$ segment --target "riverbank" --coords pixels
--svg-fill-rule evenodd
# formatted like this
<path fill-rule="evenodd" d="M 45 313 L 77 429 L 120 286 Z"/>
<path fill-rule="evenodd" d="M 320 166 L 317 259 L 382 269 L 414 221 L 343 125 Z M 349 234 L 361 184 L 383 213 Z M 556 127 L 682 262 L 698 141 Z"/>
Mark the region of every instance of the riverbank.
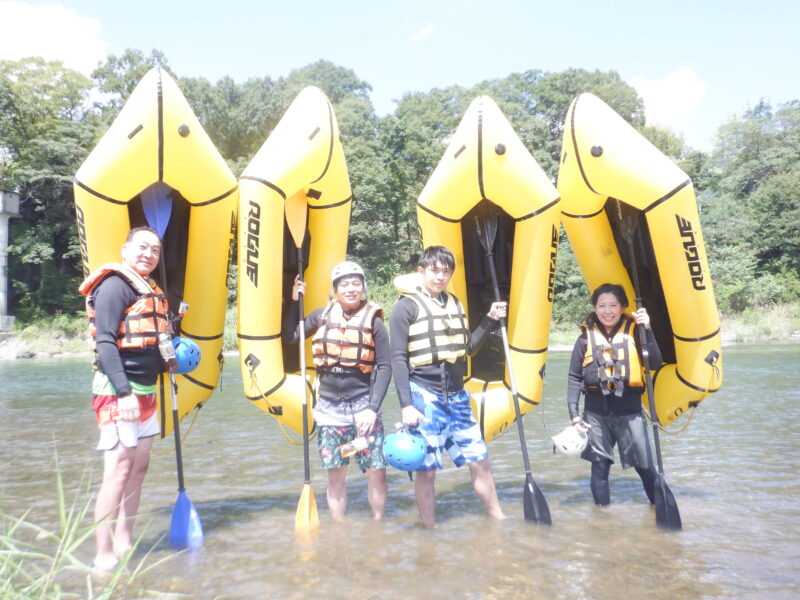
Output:
<path fill-rule="evenodd" d="M 45 359 L 57 357 L 89 356 L 92 350 L 91 341 L 86 334 L 86 317 L 60 315 L 49 319 L 43 319 L 22 327 L 0 339 L 0 360 L 33 359 Z M 723 345 L 777 341 L 800 340 L 800 302 L 793 302 L 760 309 L 748 309 L 736 315 L 722 315 L 721 324 Z M 579 330 L 573 323 L 555 323 L 551 325 L 549 351 L 570 351 Z M 232 307 L 227 313 L 223 347 L 224 352 L 236 352 L 236 311 Z"/>

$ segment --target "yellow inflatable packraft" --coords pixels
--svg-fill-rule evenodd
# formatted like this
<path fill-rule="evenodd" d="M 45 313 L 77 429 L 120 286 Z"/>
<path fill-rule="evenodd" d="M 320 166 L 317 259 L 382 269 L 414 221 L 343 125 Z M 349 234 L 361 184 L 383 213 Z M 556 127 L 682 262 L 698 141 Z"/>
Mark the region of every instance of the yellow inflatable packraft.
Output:
<path fill-rule="evenodd" d="M 167 293 L 171 311 L 177 313 L 181 300 L 190 305 L 182 322 L 180 335 L 193 339 L 201 347 L 202 359 L 195 371 L 176 377 L 181 418 L 207 400 L 218 383 L 222 362 L 221 351 L 226 307 L 228 266 L 234 241 L 238 193 L 236 179 L 202 127 L 174 81 L 165 70 L 154 68 L 143 77 L 108 130 L 74 176 L 74 192 L 84 274 L 105 263 L 119 262 L 121 248 L 131 227 L 149 225 L 164 235 L 160 266 L 152 275 Z M 159 394 L 159 414 L 163 437 L 172 432 L 171 406 L 166 378 L 162 376 Z"/>
<path fill-rule="evenodd" d="M 635 296 L 631 275 L 634 259 L 636 263 L 641 296 L 649 314 L 665 363 L 654 375 L 657 419 L 663 424 L 670 423 L 720 388 L 722 377 L 720 323 L 692 184 L 687 175 L 601 100 L 590 94 L 582 94 L 572 102 L 566 118 L 558 186 L 562 199 L 562 221 L 590 291 L 605 282 L 622 284 L 630 300 L 632 312 Z"/>
<path fill-rule="evenodd" d="M 315 87 L 306 87 L 297 97 L 241 176 L 240 182 L 238 338 L 245 396 L 257 406 L 297 432 L 302 433 L 302 405 L 304 383 L 297 372 L 298 348 L 281 343 L 282 316 L 290 299 L 291 287 L 296 273 L 296 247 L 285 220 L 286 199 L 307 202 L 307 229 L 304 245 L 306 291 L 303 308 L 308 312 L 327 303 L 331 287 L 330 274 L 334 265 L 345 259 L 351 204 L 350 183 L 333 108 L 323 92 Z M 309 339 L 306 343 L 306 365 L 312 364 Z M 309 411 L 309 431 L 314 425 Z"/>
<path fill-rule="evenodd" d="M 482 217 L 487 212 L 497 214 L 498 222 L 494 258 L 502 295 L 509 301 L 508 334 L 521 411 L 524 415 L 540 402 L 548 345 L 558 241 L 558 193 L 547 176 L 523 144 L 499 108 L 489 97 L 481 96 L 472 102 L 455 132 L 445 153 L 420 195 L 417 213 L 424 246 L 443 245 L 454 253 L 457 266 L 448 288 L 463 302 L 472 330 L 478 325 L 494 299 L 485 253 L 478 236 Z M 471 392 L 473 409 L 486 441 L 490 441 L 515 422 L 515 412 L 506 373 L 506 362 L 498 332 L 477 355 L 468 360 L 468 377 L 464 385 Z M 398 290 L 406 285 L 399 278 Z"/>

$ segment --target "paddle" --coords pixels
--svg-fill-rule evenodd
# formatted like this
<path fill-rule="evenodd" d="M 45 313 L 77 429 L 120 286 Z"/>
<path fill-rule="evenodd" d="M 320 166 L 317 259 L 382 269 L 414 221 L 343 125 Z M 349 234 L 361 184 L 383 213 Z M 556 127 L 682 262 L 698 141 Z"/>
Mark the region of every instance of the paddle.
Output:
<path fill-rule="evenodd" d="M 298 505 L 295 520 L 295 532 L 303 532 L 318 527 L 319 523 L 318 513 L 314 495 L 310 480 L 309 436 L 308 425 L 308 409 L 306 384 L 304 312 L 303 293 L 298 295 L 299 315 L 299 346 L 300 372 L 303 386 L 302 409 L 303 432 L 304 470 L 304 485 Z M 298 277 L 302 280 L 303 270 L 303 254 L 302 247 L 306 229 L 307 207 L 304 193 L 300 192 L 286 199 L 285 206 L 286 221 L 297 250 L 297 259 Z"/>
<path fill-rule="evenodd" d="M 178 549 L 197 548 L 203 544 L 203 533 L 202 526 L 198 513 L 185 492 L 178 410 L 178 396 L 177 387 L 173 374 L 168 373 L 172 403 L 172 416 L 178 480 L 178 496 L 172 514 L 170 528 L 170 541 L 173 547 Z M 159 237 L 162 238 L 171 214 L 172 200 L 164 194 L 152 195 L 152 191 L 149 195 L 142 194 L 142 202 L 148 224 L 159 232 Z M 162 290 L 167 296 L 166 267 L 162 255 L 160 266 Z M 163 403 L 165 397 L 162 373 L 161 395 Z M 169 318 L 172 323 L 172 314 L 170 310 Z M 144 200 L 149 196 L 146 204 Z"/>
<path fill-rule="evenodd" d="M 163 238 L 169 221 L 171 216 L 172 206 L 172 200 L 168 195 L 170 188 L 162 182 L 158 182 L 141 191 L 141 203 L 148 225 L 154 229 L 157 233 L 159 238 Z"/>
<path fill-rule="evenodd" d="M 510 349 L 505 319 L 500 319 L 501 333 L 511 389 L 526 478 L 523 496 L 524 519 L 547 525 L 552 524 L 549 508 L 545 498 L 539 487 L 532 476 L 525 437 Z M 493 249 L 495 241 L 497 228 L 497 215 L 494 210 L 494 206 L 484 200 L 478 207 L 475 222 L 478 237 L 487 257 L 493 289 L 495 301 L 501 301 L 498 281 L 493 258 Z"/>
<path fill-rule="evenodd" d="M 177 549 L 195 549 L 203 544 L 203 529 L 198 513 L 185 492 L 182 461 L 178 409 L 178 393 L 174 377 L 171 372 L 169 376 L 172 399 L 172 414 L 178 477 L 178 496 L 172 514 L 170 528 L 170 544 Z"/>
<path fill-rule="evenodd" d="M 654 485 L 656 522 L 659 527 L 672 530 L 678 530 L 682 528 L 681 518 L 676 501 L 665 480 L 658 428 L 659 423 L 655 405 L 654 388 L 648 360 L 648 354 L 645 328 L 636 326 L 642 351 L 646 385 L 658 469 L 658 473 Z M 634 289 L 636 296 L 635 302 L 638 311 L 643 307 L 643 302 L 640 296 L 636 256 L 634 248 L 634 237 L 637 226 L 638 215 L 631 210 L 623 217 L 622 203 L 617 199 L 617 213 L 620 225 L 620 231 L 627 243 Z"/>

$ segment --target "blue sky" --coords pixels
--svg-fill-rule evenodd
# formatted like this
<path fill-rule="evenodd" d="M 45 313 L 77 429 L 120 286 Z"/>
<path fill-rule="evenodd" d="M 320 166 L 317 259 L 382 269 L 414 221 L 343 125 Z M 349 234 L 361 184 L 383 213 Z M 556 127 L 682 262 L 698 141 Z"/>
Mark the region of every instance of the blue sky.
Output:
<path fill-rule="evenodd" d="M 648 121 L 670 127 L 695 148 L 710 150 L 717 126 L 764 98 L 776 105 L 800 97 L 800 2 L 784 0 L 755 2 L 735 0 L 607 1 L 541 2 L 534 0 L 475 0 L 333 1 L 305 0 L 274 2 L 269 0 L 181 1 L 63 0 L 59 2 L 0 2 L 0 59 L 15 59 L 34 54 L 61 61 L 88 74 L 108 53 L 119 54 L 126 48 L 163 50 L 178 76 L 201 76 L 213 81 L 227 74 L 239 82 L 258 75 L 276 78 L 322 58 L 349 68 L 373 87 L 371 98 L 379 115 L 391 112 L 402 94 L 455 84 L 464 86 L 530 69 L 557 71 L 572 67 L 616 71 L 639 91 L 647 106 Z"/>

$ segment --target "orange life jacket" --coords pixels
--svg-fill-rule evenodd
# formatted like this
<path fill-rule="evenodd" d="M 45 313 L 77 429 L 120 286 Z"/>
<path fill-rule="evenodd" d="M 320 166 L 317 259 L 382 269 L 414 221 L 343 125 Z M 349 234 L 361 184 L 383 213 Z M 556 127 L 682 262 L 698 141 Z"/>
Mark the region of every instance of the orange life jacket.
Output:
<path fill-rule="evenodd" d="M 344 312 L 339 302 L 335 300 L 328 305 L 321 315 L 322 323 L 312 337 L 312 352 L 314 365 L 322 369 L 334 367 L 357 368 L 363 373 L 371 373 L 375 363 L 375 345 L 373 333 L 373 322 L 376 316 L 383 317 L 383 311 L 378 305 L 368 302 L 349 318 L 345 317 Z"/>
<path fill-rule="evenodd" d="M 613 392 L 616 396 L 621 396 L 625 386 L 643 387 L 643 368 L 635 342 L 635 321 L 626 315 L 622 315 L 621 320 L 609 341 L 592 317 L 580 326 L 587 334 L 587 346 L 583 361 L 584 373 L 584 384 L 587 389 L 600 389 L 603 394 L 607 395 Z"/>
<path fill-rule="evenodd" d="M 117 333 L 117 346 L 121 349 L 138 349 L 158 344 L 158 334 L 167 332 L 168 308 L 166 297 L 153 280 L 146 279 L 128 267 L 115 263 L 106 263 L 94 271 L 80 284 L 79 293 L 86 295 L 86 308 L 90 324 L 90 334 L 95 340 L 96 334 L 94 299 L 94 291 L 101 281 L 111 274 L 122 276 L 133 288 L 139 297 L 136 302 L 125 311 Z"/>

